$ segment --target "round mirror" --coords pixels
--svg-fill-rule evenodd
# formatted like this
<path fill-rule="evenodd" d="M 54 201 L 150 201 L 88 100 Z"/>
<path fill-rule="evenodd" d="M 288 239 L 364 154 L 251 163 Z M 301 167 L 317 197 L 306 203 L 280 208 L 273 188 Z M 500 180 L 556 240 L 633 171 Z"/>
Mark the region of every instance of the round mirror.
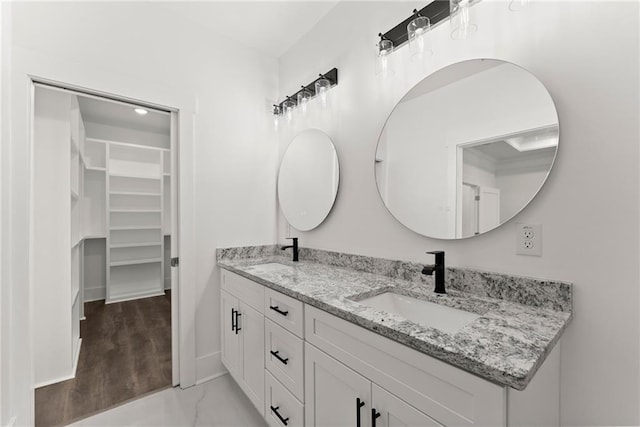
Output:
<path fill-rule="evenodd" d="M 486 232 L 506 222 L 524 208 L 533 198 L 546 180 L 555 158 L 558 146 L 559 130 L 557 113 L 549 93 L 537 78 L 521 67 L 500 60 L 476 59 L 450 65 L 428 76 L 409 91 L 392 111 L 380 135 L 376 152 L 375 175 L 380 195 L 390 213 L 409 229 L 426 236 L 443 239 L 465 238 Z"/>
<path fill-rule="evenodd" d="M 310 129 L 302 132 L 295 137 L 288 147 L 281 162 L 278 180 L 278 200 L 283 213 L 290 225 L 301 231 L 308 231 L 318 226 L 327 216 L 333 205 L 337 194 L 339 181 L 339 165 L 336 150 L 329 136 L 320 130 Z"/>

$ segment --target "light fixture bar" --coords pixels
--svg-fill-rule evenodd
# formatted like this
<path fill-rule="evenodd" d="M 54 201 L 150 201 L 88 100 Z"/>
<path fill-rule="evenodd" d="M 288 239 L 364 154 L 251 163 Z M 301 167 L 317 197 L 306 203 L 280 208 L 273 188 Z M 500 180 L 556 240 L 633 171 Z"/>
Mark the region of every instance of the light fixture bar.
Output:
<path fill-rule="evenodd" d="M 419 15 L 429 18 L 430 24 L 432 27 L 439 22 L 447 18 L 450 13 L 450 4 L 449 0 L 435 0 L 417 12 Z M 382 34 L 382 37 L 392 41 L 395 48 L 408 41 L 407 25 L 416 17 L 415 13 L 388 31 Z"/>
<path fill-rule="evenodd" d="M 284 100 L 279 103 L 273 105 L 279 107 L 279 111 L 284 112 L 283 103 L 288 99 L 295 100 L 299 99 L 297 97 L 300 92 L 305 91 L 310 93 L 312 98 L 317 95 L 316 90 L 315 83 L 323 78 L 325 78 L 330 81 L 332 87 L 338 84 L 338 68 L 334 68 L 324 74 L 320 74 L 319 77 L 312 82 L 306 85 L 302 86 L 300 90 L 289 96 Z"/>

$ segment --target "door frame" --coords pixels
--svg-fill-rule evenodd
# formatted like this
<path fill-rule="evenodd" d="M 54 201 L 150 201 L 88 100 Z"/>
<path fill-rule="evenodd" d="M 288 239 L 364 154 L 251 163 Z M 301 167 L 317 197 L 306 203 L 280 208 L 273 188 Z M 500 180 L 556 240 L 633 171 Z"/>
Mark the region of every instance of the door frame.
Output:
<path fill-rule="evenodd" d="M 11 265 L 6 277 L 13 308 L 8 326 L 13 337 L 11 351 L 2 355 L 10 358 L 9 364 L 18 389 L 12 391 L 11 409 L 21 423 L 33 425 L 35 412 L 33 386 L 33 292 L 32 233 L 33 219 L 31 213 L 33 194 L 32 190 L 33 112 L 34 81 L 126 101 L 177 112 L 179 148 L 177 156 L 179 163 L 179 229 L 180 239 L 178 246 L 180 256 L 178 304 L 179 320 L 179 381 L 181 389 L 196 384 L 195 313 L 195 261 L 194 164 L 194 133 L 197 99 L 195 95 L 168 84 L 114 72 L 101 66 L 90 64 L 78 64 L 24 49 L 12 49 L 9 102 L 10 112 L 4 126 L 10 125 L 10 134 L 2 151 L 8 154 L 2 162 L 12 167 L 2 175 L 9 178 L 9 194 L 3 193 L 3 211 L 8 215 L 3 220 L 3 266 Z"/>

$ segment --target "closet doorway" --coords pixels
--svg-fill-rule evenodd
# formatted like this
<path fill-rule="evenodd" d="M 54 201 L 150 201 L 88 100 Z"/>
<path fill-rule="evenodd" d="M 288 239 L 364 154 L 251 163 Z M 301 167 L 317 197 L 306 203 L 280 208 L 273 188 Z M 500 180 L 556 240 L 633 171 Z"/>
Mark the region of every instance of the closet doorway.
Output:
<path fill-rule="evenodd" d="M 33 224 L 33 334 L 36 426 L 59 425 L 83 418 L 135 398 L 178 384 L 177 268 L 171 268 L 177 258 L 177 113 L 145 104 L 103 97 L 37 82 L 34 87 L 33 130 Z"/>

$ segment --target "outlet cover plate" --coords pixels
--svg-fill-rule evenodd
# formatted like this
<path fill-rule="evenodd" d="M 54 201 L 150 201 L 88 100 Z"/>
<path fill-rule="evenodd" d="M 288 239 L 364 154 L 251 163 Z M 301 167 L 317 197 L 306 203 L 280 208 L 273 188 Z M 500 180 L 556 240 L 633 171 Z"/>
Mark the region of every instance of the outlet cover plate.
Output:
<path fill-rule="evenodd" d="M 541 225 L 539 224 L 516 223 L 516 254 L 520 255 L 535 256 L 542 256 L 541 233 Z"/>

